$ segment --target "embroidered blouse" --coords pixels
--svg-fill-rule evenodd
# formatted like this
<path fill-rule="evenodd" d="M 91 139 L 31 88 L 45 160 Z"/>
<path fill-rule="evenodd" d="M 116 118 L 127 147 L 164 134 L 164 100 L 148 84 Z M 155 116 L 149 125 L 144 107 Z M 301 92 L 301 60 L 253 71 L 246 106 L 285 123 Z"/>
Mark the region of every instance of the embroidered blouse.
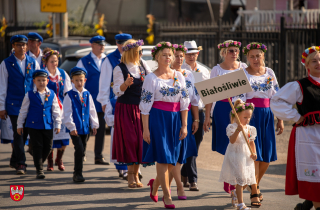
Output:
<path fill-rule="evenodd" d="M 116 96 L 119 97 L 124 94 L 124 93 L 125 92 L 120 90 L 120 86 L 124 83 L 124 79 L 123 74 L 119 66 L 116 66 L 113 71 L 113 78 L 114 82 L 113 91 Z M 133 63 L 128 63 L 130 64 L 125 64 L 128 70 L 131 74 L 132 76 L 136 78 L 140 78 L 140 69 L 138 65 L 134 65 Z M 142 60 L 143 65 L 147 73 L 147 75 L 151 73 L 151 69 L 150 68 L 145 61 Z"/>
<path fill-rule="evenodd" d="M 72 89 L 72 86 L 71 81 L 69 76 L 65 71 L 65 81 L 63 81 L 64 85 L 64 89 L 63 94 L 67 93 L 68 91 Z M 55 75 L 52 75 L 48 69 L 47 70 L 47 66 L 45 69 L 49 72 L 49 76 L 51 77 L 55 77 L 58 76 L 58 81 L 59 81 L 61 76 L 60 76 L 61 74 L 59 70 L 58 69 L 57 67 L 56 70 Z"/>
<path fill-rule="evenodd" d="M 185 77 L 186 87 L 188 91 L 190 102 L 192 106 L 198 106 L 200 98 L 200 96 L 197 91 L 195 87 L 194 86 L 195 80 L 192 72 L 188 70 L 184 70 L 184 69 L 181 71 L 185 71 L 185 75 L 182 75 Z"/>
<path fill-rule="evenodd" d="M 154 73 L 151 73 L 145 77 L 142 89 L 141 99 L 139 107 L 141 111 L 141 114 L 148 115 L 153 105 L 154 101 L 173 102 L 180 102 L 180 111 L 188 110 L 188 108 L 190 101 L 188 91 L 186 85 L 185 79 L 181 72 L 175 72 L 175 77 L 178 81 L 174 81 L 174 79 L 161 79 L 157 77 Z"/>
<path fill-rule="evenodd" d="M 246 97 L 247 99 L 258 98 L 272 98 L 272 96 L 276 94 L 279 89 L 279 87 L 276 76 L 275 75 L 273 70 L 267 67 L 266 66 L 266 71 L 264 75 L 259 76 L 255 76 L 250 74 L 245 70 L 245 72 L 253 90 L 252 92 L 246 93 Z"/>

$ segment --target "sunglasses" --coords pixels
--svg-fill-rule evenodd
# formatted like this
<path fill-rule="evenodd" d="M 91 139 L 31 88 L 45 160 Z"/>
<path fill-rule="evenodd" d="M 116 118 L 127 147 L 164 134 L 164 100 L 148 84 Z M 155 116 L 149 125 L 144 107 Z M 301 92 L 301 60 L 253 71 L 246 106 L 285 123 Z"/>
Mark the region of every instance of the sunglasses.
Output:
<path fill-rule="evenodd" d="M 232 50 L 232 49 L 227 51 L 232 54 L 234 53 L 238 53 L 240 51 L 238 49 Z"/>
<path fill-rule="evenodd" d="M 141 50 L 139 50 L 139 54 L 142 55 L 143 53 L 143 49 Z"/>

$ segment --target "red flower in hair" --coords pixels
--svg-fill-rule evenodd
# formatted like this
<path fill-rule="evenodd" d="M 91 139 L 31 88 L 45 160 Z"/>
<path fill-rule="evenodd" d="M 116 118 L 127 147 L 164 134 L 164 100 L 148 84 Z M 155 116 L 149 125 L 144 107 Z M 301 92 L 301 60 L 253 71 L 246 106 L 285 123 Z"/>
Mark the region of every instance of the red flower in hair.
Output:
<path fill-rule="evenodd" d="M 309 54 L 313 53 L 314 51 L 315 53 L 315 50 L 311 48 L 309 51 Z"/>
<path fill-rule="evenodd" d="M 307 57 L 309 55 L 307 53 L 303 52 L 303 56 Z"/>

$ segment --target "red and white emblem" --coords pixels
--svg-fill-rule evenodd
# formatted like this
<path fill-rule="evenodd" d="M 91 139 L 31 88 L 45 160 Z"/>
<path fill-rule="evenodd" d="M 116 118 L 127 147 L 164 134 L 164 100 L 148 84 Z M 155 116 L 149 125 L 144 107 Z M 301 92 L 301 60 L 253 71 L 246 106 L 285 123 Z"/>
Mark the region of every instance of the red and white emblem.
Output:
<path fill-rule="evenodd" d="M 10 185 L 10 197 L 11 197 L 13 201 L 19 201 L 23 199 L 24 195 L 24 185 Z"/>

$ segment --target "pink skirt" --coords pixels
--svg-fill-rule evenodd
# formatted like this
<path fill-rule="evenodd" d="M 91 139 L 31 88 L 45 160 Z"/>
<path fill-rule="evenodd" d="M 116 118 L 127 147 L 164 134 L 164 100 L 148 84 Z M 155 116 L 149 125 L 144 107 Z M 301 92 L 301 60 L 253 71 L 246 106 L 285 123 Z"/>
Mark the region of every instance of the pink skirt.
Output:
<path fill-rule="evenodd" d="M 143 132 L 142 121 L 140 112 L 139 105 L 129 104 L 125 104 L 117 102 L 115 107 L 114 122 L 114 135 L 112 153 L 112 158 L 117 160 L 118 162 L 125 163 L 130 164 L 128 165 L 134 164 L 138 164 L 142 163 L 143 139 Z"/>

